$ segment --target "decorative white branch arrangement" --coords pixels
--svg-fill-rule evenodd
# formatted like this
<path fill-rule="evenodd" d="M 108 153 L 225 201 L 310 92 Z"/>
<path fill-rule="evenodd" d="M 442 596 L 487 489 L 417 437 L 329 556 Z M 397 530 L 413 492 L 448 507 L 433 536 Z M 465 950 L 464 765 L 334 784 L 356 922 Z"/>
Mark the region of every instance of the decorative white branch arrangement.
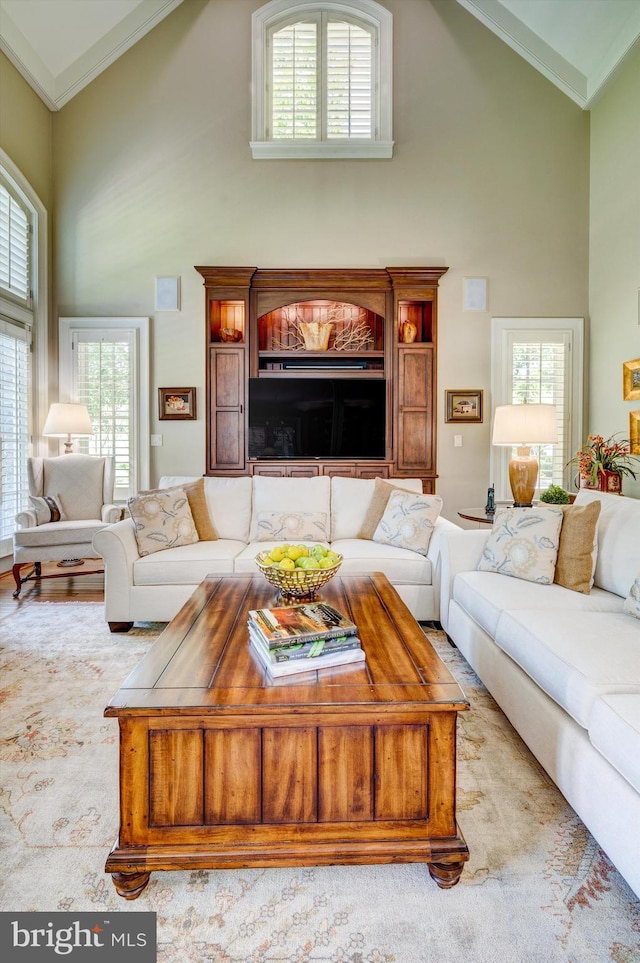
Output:
<path fill-rule="evenodd" d="M 288 335 L 285 341 L 277 337 L 273 337 L 273 349 L 278 350 L 298 351 L 307 350 L 326 350 L 330 347 L 337 351 L 356 351 L 364 348 L 374 340 L 367 321 L 367 310 L 360 308 L 355 316 L 353 307 L 339 302 L 333 302 L 327 306 L 325 315 L 316 321 L 308 321 L 299 313 L 297 305 L 282 308 L 282 319 L 288 328 Z"/>

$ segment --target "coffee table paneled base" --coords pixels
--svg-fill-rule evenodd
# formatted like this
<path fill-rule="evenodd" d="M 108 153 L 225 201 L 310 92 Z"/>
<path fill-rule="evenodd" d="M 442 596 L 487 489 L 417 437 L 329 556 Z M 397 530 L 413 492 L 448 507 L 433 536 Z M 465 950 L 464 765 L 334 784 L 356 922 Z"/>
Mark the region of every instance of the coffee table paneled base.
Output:
<path fill-rule="evenodd" d="M 285 686 L 270 682 L 252 655 L 246 640 L 246 608 L 264 605 L 257 583 L 241 579 L 207 579 L 112 700 L 105 715 L 118 717 L 120 726 L 120 831 L 105 866 L 120 897 L 137 899 L 154 871 L 408 862 L 425 862 L 433 879 L 444 889 L 457 884 L 469 852 L 455 820 L 456 712 L 469 708 L 466 699 L 417 624 L 383 575 L 335 578 L 329 602 L 350 614 L 358 626 L 367 655 L 367 665 L 347 666 L 287 678 Z"/>

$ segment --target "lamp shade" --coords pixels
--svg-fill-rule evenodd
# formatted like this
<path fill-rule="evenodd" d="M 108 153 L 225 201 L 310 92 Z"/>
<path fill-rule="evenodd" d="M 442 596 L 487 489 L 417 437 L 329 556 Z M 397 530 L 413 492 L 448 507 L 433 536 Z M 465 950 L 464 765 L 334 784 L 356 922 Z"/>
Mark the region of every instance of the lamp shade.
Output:
<path fill-rule="evenodd" d="M 556 444 L 558 440 L 557 415 L 556 406 L 552 404 L 515 404 L 495 407 L 492 442 L 495 445 L 516 446 L 525 446 L 541 444 Z"/>
<path fill-rule="evenodd" d="M 65 437 L 65 454 L 72 453 L 72 436 L 86 436 L 94 434 L 87 407 L 78 403 L 52 403 L 43 430 L 44 436 Z"/>
<path fill-rule="evenodd" d="M 69 435 L 82 436 L 93 435 L 93 429 L 87 408 L 84 404 L 72 403 L 52 403 L 43 430 L 44 436 L 65 437 Z"/>

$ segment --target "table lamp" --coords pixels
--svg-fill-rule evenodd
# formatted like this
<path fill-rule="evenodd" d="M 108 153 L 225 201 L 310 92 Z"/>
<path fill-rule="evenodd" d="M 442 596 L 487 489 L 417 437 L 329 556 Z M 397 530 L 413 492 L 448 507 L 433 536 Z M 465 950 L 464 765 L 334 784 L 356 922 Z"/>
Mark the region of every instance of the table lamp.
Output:
<path fill-rule="evenodd" d="M 499 446 L 517 447 L 517 454 L 509 461 L 509 478 L 514 501 L 514 507 L 531 507 L 538 475 L 538 462 L 531 454 L 529 446 L 541 444 L 557 444 L 558 436 L 556 406 L 551 404 L 513 404 L 495 407 L 492 443 Z"/>
<path fill-rule="evenodd" d="M 65 454 L 72 453 L 72 437 L 87 436 L 94 434 L 88 411 L 85 405 L 77 403 L 52 403 L 43 430 L 43 436 L 60 437 L 65 438 Z"/>

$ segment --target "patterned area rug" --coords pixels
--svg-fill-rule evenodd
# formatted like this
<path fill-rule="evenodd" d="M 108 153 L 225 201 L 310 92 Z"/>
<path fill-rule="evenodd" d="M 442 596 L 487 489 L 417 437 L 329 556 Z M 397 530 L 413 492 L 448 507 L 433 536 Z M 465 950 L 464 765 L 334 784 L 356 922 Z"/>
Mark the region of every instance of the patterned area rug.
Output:
<path fill-rule="evenodd" d="M 447 963 L 463 959 L 472 963 L 640 962 L 640 904 L 515 733 L 475 675 L 439 631 L 426 631 L 471 700 L 472 711 L 461 715 L 459 727 L 459 821 L 472 855 L 456 888 L 440 891 L 422 864 L 153 874 L 148 889 L 133 903 L 118 898 L 103 865 L 117 832 L 117 722 L 102 718 L 105 705 L 163 628 L 158 624 L 140 624 L 128 635 L 111 635 L 103 620 L 102 605 L 94 603 L 31 603 L 0 622 L 2 723 L 1 764 L 2 910 L 156 911 L 158 915 L 158 960 L 162 963 L 320 963 Z"/>

